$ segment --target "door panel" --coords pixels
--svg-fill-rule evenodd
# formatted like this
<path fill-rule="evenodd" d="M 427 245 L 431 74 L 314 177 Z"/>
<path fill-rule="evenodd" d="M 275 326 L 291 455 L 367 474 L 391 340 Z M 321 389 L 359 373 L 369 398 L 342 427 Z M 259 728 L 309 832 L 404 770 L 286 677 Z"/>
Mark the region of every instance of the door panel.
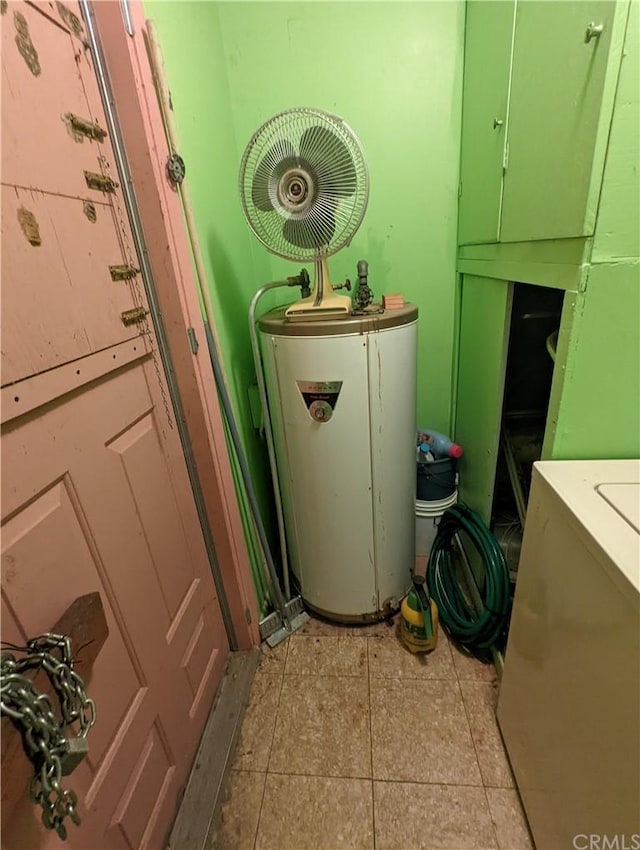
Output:
<path fill-rule="evenodd" d="M 88 189 L 83 171 L 100 172 L 99 156 L 103 153 L 111 164 L 115 161 L 108 137 L 100 144 L 94 139 L 72 132 L 66 115 L 71 114 L 90 121 L 97 121 L 102 130 L 106 128 L 95 81 L 85 72 L 89 66 L 89 54 L 83 43 L 86 34 L 73 35 L 58 9 L 63 4 L 37 3 L 38 11 L 21 2 L 12 2 L 3 17 L 2 94 L 2 125 L 16 129 L 3 135 L 2 154 L 2 183 L 78 198 L 87 198 L 99 202 L 105 200 L 102 193 Z M 80 11 L 77 4 L 69 3 L 64 7 L 76 15 L 80 27 Z M 36 65 L 24 59 L 23 51 L 36 57 Z M 17 40 L 31 45 L 31 51 L 20 50 Z M 47 146 L 45 156 L 42 145 L 44 139 Z"/>
<path fill-rule="evenodd" d="M 98 164 L 96 142 L 73 140 L 59 112 L 77 110 L 106 127 L 89 54 L 78 38 L 65 30 L 81 14 L 77 5 L 13 3 L 3 22 L 3 88 L 20 95 L 21 115 L 3 112 L 3 139 L 18 156 L 2 174 L 3 399 L 18 400 L 2 419 L 2 638 L 19 642 L 49 629 L 78 595 L 100 591 L 110 634 L 95 663 L 87 689 L 97 705 L 97 724 L 89 733 L 90 755 L 63 784 L 79 793 L 82 826 L 69 826 L 68 846 L 101 850 L 163 847 L 226 660 L 228 644 L 177 430 L 156 342 L 147 323 L 125 327 L 119 313 L 140 304 L 148 309 L 140 281 L 112 281 L 108 265 L 137 264 L 128 247 L 133 244 L 119 191 L 94 200 L 95 221 L 86 212 L 87 189 L 78 178 L 91 157 Z M 3 849 L 60 847 L 59 838 L 41 827 L 38 809 L 11 785 L 11 764 L 3 761 Z M 33 74 L 15 41 L 16 30 L 10 17 L 18 11 L 37 50 L 40 74 Z M 103 140 L 99 166 L 115 174 L 109 140 Z M 47 129 L 47 148 L 26 138 L 36 125 Z M 17 213 L 21 208 L 31 211 L 26 234 Z M 38 223 L 38 239 L 33 239 L 33 220 Z M 16 184 L 28 179 L 29 190 Z"/>
<path fill-rule="evenodd" d="M 2 386 L 12 383 L 135 337 L 140 333 L 134 326 L 125 327 L 120 313 L 134 306 L 130 287 L 126 281 L 112 281 L 108 266 L 122 263 L 122 251 L 114 225 L 111 207 L 106 204 L 94 203 L 95 222 L 87 219 L 82 198 L 69 198 L 3 185 L 2 190 L 2 237 L 12 247 L 3 261 L 3 273 L 16 281 L 16 285 L 3 287 L 3 311 L 13 319 L 3 324 L 2 361 Z M 35 246 L 25 235 L 26 225 L 20 225 L 27 215 L 41 242 Z M 32 327 L 33 333 L 25 334 L 24 327 Z"/>
<path fill-rule="evenodd" d="M 85 824 L 78 833 L 79 848 L 91 833 L 108 837 L 113 829 L 105 815 L 119 812 L 125 798 L 139 787 L 127 790 L 126 779 L 140 769 L 139 786 L 142 798 L 134 807 L 140 816 L 151 817 L 152 809 L 143 805 L 150 792 L 141 766 L 147 757 L 148 738 L 155 723 L 167 748 L 170 769 L 162 792 L 174 800 L 185 778 L 225 655 L 225 637 L 197 528 L 184 510 L 183 482 L 173 480 L 155 420 L 143 361 L 54 406 L 48 413 L 26 422 L 19 420 L 3 434 L 3 508 L 8 516 L 3 527 L 4 598 L 27 636 L 47 629 L 77 595 L 98 589 L 107 608 L 110 636 L 96 663 L 90 691 L 98 706 L 100 720 L 91 734 L 91 761 L 72 776 L 74 788 L 86 793 Z M 155 839 L 166 832 L 175 809 L 166 803 L 160 811 Z M 190 552 L 186 537 L 199 542 L 200 551 Z M 146 474 L 156 490 L 152 497 L 147 491 Z M 5 830 L 5 847 L 12 846 Z"/>
<path fill-rule="evenodd" d="M 482 515 L 487 523 L 490 518 L 501 427 L 502 407 L 511 310 L 512 286 L 504 281 L 465 275 L 462 282 L 461 312 L 455 440 L 464 447 L 464 455 L 460 462 L 460 492 L 462 500 Z"/>
<path fill-rule="evenodd" d="M 461 192 L 459 214 L 459 244 L 497 242 L 498 238 L 502 188 L 504 145 L 507 128 L 507 111 L 515 0 L 497 0 L 497 2 L 471 2 L 466 5 L 464 92 L 461 152 Z"/>
<path fill-rule="evenodd" d="M 578 2 L 530 0 L 517 4 L 509 120 L 509 152 L 504 184 L 501 241 L 521 241 L 583 236 L 593 233 L 617 75 L 607 75 L 609 55 L 613 51 L 613 66 L 619 62 L 626 5 L 605 0 L 585 0 Z M 605 26 L 602 35 L 585 44 L 585 31 L 590 21 Z"/>

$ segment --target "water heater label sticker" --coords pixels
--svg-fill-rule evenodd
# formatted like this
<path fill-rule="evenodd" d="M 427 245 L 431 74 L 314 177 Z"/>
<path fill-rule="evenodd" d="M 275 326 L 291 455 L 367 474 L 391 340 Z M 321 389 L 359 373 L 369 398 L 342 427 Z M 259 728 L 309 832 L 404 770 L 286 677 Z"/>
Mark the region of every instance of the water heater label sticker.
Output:
<path fill-rule="evenodd" d="M 342 385 L 343 381 L 307 382 L 309 381 L 295 381 L 300 392 L 304 402 L 310 414 L 313 419 L 320 422 L 329 420 L 336 406 Z"/>

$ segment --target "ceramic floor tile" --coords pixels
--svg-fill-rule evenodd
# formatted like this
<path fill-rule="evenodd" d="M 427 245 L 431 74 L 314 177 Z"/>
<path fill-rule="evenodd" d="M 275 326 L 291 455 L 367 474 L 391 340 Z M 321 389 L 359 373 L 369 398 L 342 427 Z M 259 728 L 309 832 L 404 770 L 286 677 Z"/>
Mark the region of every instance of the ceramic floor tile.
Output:
<path fill-rule="evenodd" d="M 431 785 L 408 783 L 375 781 L 374 786 L 374 809 L 376 850 L 453 850 L 494 850 L 498 847 L 483 787 L 464 787 L 452 785 Z"/>
<path fill-rule="evenodd" d="M 457 681 L 437 680 L 370 679 L 373 774 L 375 779 L 465 785 L 481 785 L 482 781 L 462 699 Z"/>
<path fill-rule="evenodd" d="M 223 805 L 219 823 L 207 840 L 206 850 L 253 850 L 262 803 L 266 774 L 232 770 L 229 779 L 225 803 Z"/>
<path fill-rule="evenodd" d="M 460 685 L 468 715 L 473 739 L 484 784 L 488 786 L 508 788 L 514 787 L 514 782 L 496 719 L 495 710 L 497 691 L 493 685 L 479 682 L 461 681 Z"/>
<path fill-rule="evenodd" d="M 316 776 L 289 776 L 269 774 L 267 778 L 255 850 L 373 850 L 373 828 L 372 783 L 368 780 L 331 778 Z"/>
<path fill-rule="evenodd" d="M 367 778 L 371 776 L 370 722 L 368 696 L 368 681 L 367 677 L 309 676 L 285 675 L 278 713 L 273 746 L 269 763 L 269 772 Z"/>
<path fill-rule="evenodd" d="M 266 643 L 261 644 L 260 649 L 260 657 L 258 671 L 260 673 L 267 673 L 275 675 L 282 675 L 284 672 L 288 649 L 289 639 L 287 639 L 272 648 Z"/>
<path fill-rule="evenodd" d="M 363 637 L 343 636 L 296 636 L 290 637 L 289 650 L 285 670 L 285 674 L 364 676 L 368 676 L 367 651 L 367 639 Z"/>
<path fill-rule="evenodd" d="M 368 639 L 368 646 L 369 668 L 371 678 L 428 679 L 446 679 L 457 680 L 447 640 L 439 638 L 436 648 L 433 652 L 416 654 L 412 653 L 400 642 L 399 638 L 392 640 L 372 637 Z"/>
<path fill-rule="evenodd" d="M 455 670 L 460 681 L 467 680 L 472 681 L 493 682 L 497 682 L 497 675 L 493 663 L 489 662 L 484 662 L 464 652 L 451 643 L 451 649 Z"/>
<path fill-rule="evenodd" d="M 282 682 L 282 676 L 259 673 L 254 678 L 237 746 L 234 767 L 241 770 L 266 771 L 268 763 Z"/>
<path fill-rule="evenodd" d="M 533 844 L 526 823 L 517 791 L 510 788 L 485 788 L 488 799 L 489 807 L 498 839 L 499 850 L 534 850 Z"/>

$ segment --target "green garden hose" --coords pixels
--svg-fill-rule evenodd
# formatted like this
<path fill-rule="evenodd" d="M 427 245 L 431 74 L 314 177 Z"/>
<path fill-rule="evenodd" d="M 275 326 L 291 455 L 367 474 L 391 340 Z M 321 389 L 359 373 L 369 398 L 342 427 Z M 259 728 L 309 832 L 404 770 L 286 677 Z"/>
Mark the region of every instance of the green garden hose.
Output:
<path fill-rule="evenodd" d="M 453 639 L 470 648 L 486 649 L 496 643 L 504 628 L 508 617 L 510 601 L 510 589 L 508 568 L 498 542 L 478 514 L 462 503 L 447 510 L 441 519 L 428 561 L 427 578 L 429 593 L 437 605 L 440 620 Z M 477 589 L 482 604 L 481 611 L 470 603 L 456 576 L 453 546 L 454 537 L 461 532 L 466 533 L 481 557 L 484 570 L 484 580 Z"/>

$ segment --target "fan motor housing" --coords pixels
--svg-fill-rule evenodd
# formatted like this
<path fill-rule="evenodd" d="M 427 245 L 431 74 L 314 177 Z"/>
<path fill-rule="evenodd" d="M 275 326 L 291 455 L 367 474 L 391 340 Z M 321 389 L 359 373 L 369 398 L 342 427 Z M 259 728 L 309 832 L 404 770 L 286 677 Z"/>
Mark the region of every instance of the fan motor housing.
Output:
<path fill-rule="evenodd" d="M 285 172 L 279 180 L 277 186 L 277 196 L 280 203 L 286 208 L 294 212 L 304 212 L 312 205 L 315 195 L 315 183 L 311 174 L 307 171 L 297 168 L 291 168 Z"/>

